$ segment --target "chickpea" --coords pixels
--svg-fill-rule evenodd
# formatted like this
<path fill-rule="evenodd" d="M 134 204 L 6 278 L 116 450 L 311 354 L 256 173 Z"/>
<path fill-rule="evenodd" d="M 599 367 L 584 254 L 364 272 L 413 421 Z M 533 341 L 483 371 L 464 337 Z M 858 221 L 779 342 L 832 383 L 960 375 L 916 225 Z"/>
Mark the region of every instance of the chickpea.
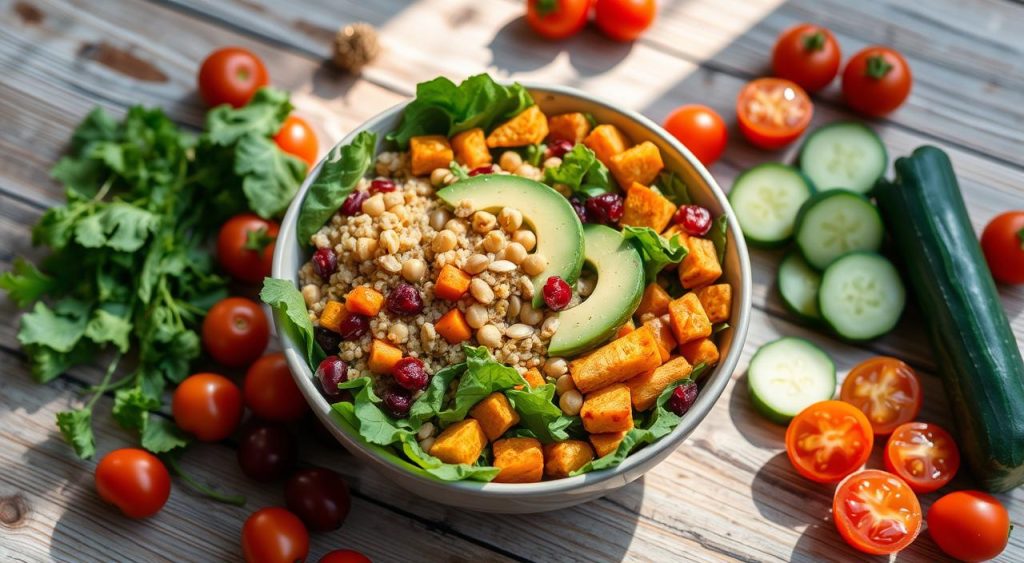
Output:
<path fill-rule="evenodd" d="M 505 235 L 502 231 L 497 230 L 493 230 L 486 235 L 483 241 L 483 246 L 488 252 L 497 253 L 504 249 L 507 243 Z"/>
<path fill-rule="evenodd" d="M 445 209 L 434 209 L 429 216 L 429 224 L 434 230 L 439 231 L 443 229 L 451 217 L 450 213 Z"/>
<path fill-rule="evenodd" d="M 568 363 L 563 357 L 549 357 L 544 364 L 544 372 L 546 376 L 559 378 L 568 373 Z"/>
<path fill-rule="evenodd" d="M 512 241 L 521 244 L 528 253 L 536 247 L 536 235 L 531 231 L 524 229 L 515 232 L 512 237 Z"/>
<path fill-rule="evenodd" d="M 363 212 L 372 217 L 379 217 L 386 209 L 386 208 L 382 194 L 377 194 L 372 196 L 363 202 L 362 207 Z"/>
<path fill-rule="evenodd" d="M 503 259 L 510 261 L 519 266 L 527 256 L 527 252 L 523 246 L 519 243 L 513 242 L 505 246 Z"/>
<path fill-rule="evenodd" d="M 486 211 L 476 211 L 472 217 L 472 226 L 474 231 L 481 234 L 484 234 L 494 230 L 497 224 L 497 220 L 494 215 Z"/>
<path fill-rule="evenodd" d="M 527 275 L 534 276 L 538 275 L 544 271 L 549 263 L 547 259 L 542 253 L 536 253 L 526 257 L 521 264 L 522 269 Z"/>
<path fill-rule="evenodd" d="M 561 395 L 559 401 L 559 406 L 564 414 L 570 416 L 575 416 L 579 413 L 583 403 L 583 398 L 581 393 L 577 390 L 573 389 Z"/>
<path fill-rule="evenodd" d="M 495 326 L 491 324 L 486 324 L 477 331 L 476 337 L 479 344 L 492 349 L 500 346 L 501 342 L 501 331 Z"/>
<path fill-rule="evenodd" d="M 403 263 L 401 269 L 403 278 L 410 282 L 417 282 L 422 280 L 426 270 L 426 266 L 423 260 L 413 258 Z"/>
<path fill-rule="evenodd" d="M 455 233 L 446 229 L 439 232 L 432 241 L 432 249 L 437 253 L 442 253 L 454 249 L 457 243 L 457 237 Z"/>
<path fill-rule="evenodd" d="M 513 172 L 519 168 L 523 163 L 522 157 L 517 152 L 509 150 L 502 153 L 499 159 L 499 166 L 506 171 Z"/>
<path fill-rule="evenodd" d="M 483 254 L 474 254 L 469 257 L 462 269 L 467 273 L 471 275 L 476 275 L 486 270 L 490 262 L 490 258 Z"/>
<path fill-rule="evenodd" d="M 523 217 L 521 212 L 517 209 L 509 207 L 504 207 L 499 213 L 498 220 L 502 229 L 509 233 L 514 233 L 520 228 L 523 222 Z"/>
<path fill-rule="evenodd" d="M 467 231 L 467 227 L 465 221 L 457 218 L 453 218 L 444 223 L 444 229 L 451 231 L 456 234 L 465 234 Z"/>
<path fill-rule="evenodd" d="M 318 286 L 311 284 L 307 284 L 302 288 L 301 292 L 305 302 L 310 307 L 321 300 L 321 292 Z"/>

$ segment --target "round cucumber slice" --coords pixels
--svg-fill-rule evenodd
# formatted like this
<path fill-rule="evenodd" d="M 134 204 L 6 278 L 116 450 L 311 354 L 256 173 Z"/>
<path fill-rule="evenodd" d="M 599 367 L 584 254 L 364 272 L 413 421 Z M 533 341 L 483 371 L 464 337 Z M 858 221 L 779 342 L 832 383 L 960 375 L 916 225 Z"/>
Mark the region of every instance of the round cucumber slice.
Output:
<path fill-rule="evenodd" d="M 762 346 L 752 358 L 748 371 L 748 385 L 754 407 L 767 418 L 780 424 L 786 424 L 795 416 L 809 405 L 832 398 L 836 388 L 836 373 L 834 364 L 827 354 L 808 340 L 796 337 L 784 337 Z"/>
<path fill-rule="evenodd" d="M 905 304 L 905 288 L 896 269 L 889 260 L 875 253 L 865 252 L 856 252 L 841 257 L 824 271 L 819 292 L 819 305 L 822 316 L 837 334 L 849 340 L 868 340 L 882 335 L 892 330 L 902 314 Z"/>
<path fill-rule="evenodd" d="M 847 190 L 834 190 L 816 194 L 801 207 L 796 220 L 796 242 L 808 264 L 822 271 L 836 258 L 853 251 L 875 251 L 879 249 L 884 235 L 884 226 L 877 208 L 863 195 Z"/>
<path fill-rule="evenodd" d="M 777 277 L 778 288 L 783 301 L 787 308 L 795 314 L 807 321 L 817 322 L 821 320 L 821 316 L 818 304 L 818 293 L 822 275 L 808 265 L 799 252 L 790 251 L 783 259 L 779 266 Z"/>
<path fill-rule="evenodd" d="M 810 134 L 801 149 L 799 158 L 800 170 L 811 180 L 818 191 L 824 191 L 841 188 L 860 193 L 868 193 L 884 173 L 888 163 L 888 156 L 884 145 L 876 133 L 861 122 L 839 122 L 822 126 Z"/>
<path fill-rule="evenodd" d="M 735 181 L 729 195 L 729 199 L 746 240 L 754 245 L 773 246 L 783 243 L 792 236 L 795 219 L 801 205 L 811 197 L 813 190 L 810 183 L 793 167 L 776 163 L 765 163 L 753 167 L 742 173 Z"/>

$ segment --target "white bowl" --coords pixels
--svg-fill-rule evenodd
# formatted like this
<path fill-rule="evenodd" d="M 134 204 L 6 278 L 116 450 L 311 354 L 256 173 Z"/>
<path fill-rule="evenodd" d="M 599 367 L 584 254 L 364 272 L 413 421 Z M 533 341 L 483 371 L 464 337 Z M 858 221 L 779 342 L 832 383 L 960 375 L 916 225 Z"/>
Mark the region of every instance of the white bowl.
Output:
<path fill-rule="evenodd" d="M 479 511 L 503 513 L 527 513 L 560 509 L 598 498 L 635 480 L 674 452 L 713 407 L 737 365 L 747 333 L 751 299 L 751 273 L 746 246 L 728 200 L 704 166 L 676 139 L 645 117 L 574 89 L 558 86 L 526 85 L 539 107 L 548 115 L 574 111 L 590 112 L 600 123 L 613 124 L 635 141 L 650 140 L 660 149 L 667 169 L 675 171 L 688 185 L 692 200 L 710 209 L 714 216 L 724 213 L 728 216 L 728 240 L 722 281 L 730 283 L 734 289 L 730 323 L 732 328 L 724 332 L 720 343 L 721 361 L 706 378 L 695 403 L 672 433 L 634 453 L 617 467 L 563 479 L 526 484 L 463 482 L 443 482 L 412 473 L 377 454 L 332 420 L 330 406 L 317 389 L 301 348 L 274 325 L 295 380 L 315 413 L 330 431 L 352 454 L 402 488 L 438 503 Z M 296 240 L 296 224 L 300 205 L 319 169 L 319 164 L 307 178 L 283 219 L 276 244 L 272 276 L 297 283 L 298 268 L 308 259 L 308 250 Z M 374 131 L 380 141 L 399 125 L 404 103 L 378 115 L 351 132 L 338 144 L 348 144 L 360 130 Z"/>

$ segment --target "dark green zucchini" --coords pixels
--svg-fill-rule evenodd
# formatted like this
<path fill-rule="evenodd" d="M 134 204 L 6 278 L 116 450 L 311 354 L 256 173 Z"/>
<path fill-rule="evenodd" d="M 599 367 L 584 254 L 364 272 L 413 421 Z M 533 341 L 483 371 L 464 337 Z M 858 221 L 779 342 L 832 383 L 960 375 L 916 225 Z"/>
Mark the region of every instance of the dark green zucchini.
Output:
<path fill-rule="evenodd" d="M 997 492 L 1010 490 L 1024 482 L 1024 363 L 971 224 L 948 155 L 935 147 L 924 146 L 895 162 L 896 178 L 894 183 L 881 182 L 876 191 L 877 200 L 906 269 L 912 294 L 926 319 L 941 376 L 954 413 L 959 433 L 959 446 L 975 477 L 985 489 Z"/>

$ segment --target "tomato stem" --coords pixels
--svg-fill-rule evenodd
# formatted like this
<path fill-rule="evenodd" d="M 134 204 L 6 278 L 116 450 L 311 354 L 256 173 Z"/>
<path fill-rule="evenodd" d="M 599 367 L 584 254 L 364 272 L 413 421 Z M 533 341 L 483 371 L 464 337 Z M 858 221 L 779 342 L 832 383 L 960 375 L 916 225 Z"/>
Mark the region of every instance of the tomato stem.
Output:
<path fill-rule="evenodd" d="M 1023 228 L 1019 230 L 1018 229 L 1017 236 L 1020 242 L 1021 248 L 1023 251 L 1024 249 L 1024 228 Z"/>
<path fill-rule="evenodd" d="M 85 410 L 91 410 L 100 396 L 110 388 L 110 381 L 113 374 L 116 369 L 121 358 L 121 354 L 117 353 L 109 365 L 101 381 L 98 385 L 94 386 L 95 392 L 85 407 Z"/>
<path fill-rule="evenodd" d="M 540 16 L 545 17 L 554 12 L 557 11 L 558 5 L 557 0 L 537 0 L 536 4 L 536 8 L 537 12 Z"/>
<path fill-rule="evenodd" d="M 246 232 L 246 240 L 243 246 L 244 249 L 260 253 L 268 246 L 276 241 L 276 237 L 268 234 L 267 227 L 261 227 L 256 230 L 250 230 Z"/>
<path fill-rule="evenodd" d="M 825 45 L 825 36 L 823 32 L 817 31 L 816 33 L 804 35 L 802 39 L 804 51 L 811 52 L 823 50 Z"/>
<path fill-rule="evenodd" d="M 866 75 L 875 79 L 882 79 L 893 67 L 882 55 L 876 54 L 868 57 L 866 64 Z"/>
<path fill-rule="evenodd" d="M 206 485 L 201 483 L 182 470 L 181 466 L 179 465 L 175 455 L 170 454 L 160 456 L 177 476 L 181 478 L 189 487 L 203 496 L 219 502 L 236 506 L 244 506 L 246 502 L 246 498 L 242 495 L 235 495 L 219 492 Z"/>

